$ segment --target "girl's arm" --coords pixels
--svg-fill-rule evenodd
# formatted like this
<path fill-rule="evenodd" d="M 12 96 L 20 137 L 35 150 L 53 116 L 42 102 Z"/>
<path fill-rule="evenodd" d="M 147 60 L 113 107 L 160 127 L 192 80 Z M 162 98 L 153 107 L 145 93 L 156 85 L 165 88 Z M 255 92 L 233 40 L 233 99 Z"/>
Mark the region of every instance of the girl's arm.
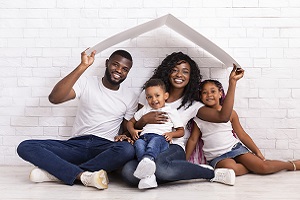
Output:
<path fill-rule="evenodd" d="M 186 147 L 186 160 L 189 160 L 191 156 L 191 155 L 195 148 L 199 139 L 201 136 L 202 135 L 200 130 L 195 122 L 193 122 L 194 124 L 192 129 L 191 134 L 187 142 Z"/>
<path fill-rule="evenodd" d="M 211 122 L 220 123 L 226 122 L 230 120 L 230 118 L 234 103 L 234 99 L 236 86 L 238 80 L 242 78 L 244 74 L 244 70 L 240 68 L 237 71 L 237 68 L 235 64 L 230 74 L 229 81 L 229 86 L 227 92 L 226 97 L 223 103 L 222 109 L 219 111 L 215 109 L 204 106 L 203 106 L 198 110 L 197 117 L 203 120 Z"/>
<path fill-rule="evenodd" d="M 252 139 L 244 130 L 240 123 L 239 118 L 236 112 L 233 110 L 230 121 L 231 121 L 232 127 L 234 131 L 237 135 L 241 142 L 248 148 L 257 156 L 263 160 L 265 160 L 265 158 L 262 154 L 261 152 Z"/>

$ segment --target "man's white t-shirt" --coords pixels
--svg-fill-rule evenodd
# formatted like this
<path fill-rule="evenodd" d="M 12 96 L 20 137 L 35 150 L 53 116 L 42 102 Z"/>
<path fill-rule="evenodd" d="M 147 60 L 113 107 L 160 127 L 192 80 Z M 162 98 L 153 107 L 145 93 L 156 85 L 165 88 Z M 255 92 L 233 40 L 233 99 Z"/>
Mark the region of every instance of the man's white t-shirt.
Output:
<path fill-rule="evenodd" d="M 101 78 L 95 76 L 90 77 L 82 77 L 77 81 L 73 87 L 76 94 L 76 98 L 80 99 L 73 127 L 72 132 L 75 136 L 87 134 L 95 135 L 109 140 L 114 142 L 114 138 L 118 133 L 124 117 L 127 121 L 132 118 L 137 109 L 137 105 L 138 99 L 136 94 L 129 88 L 121 84 L 118 90 L 111 90 L 105 87 L 102 82 Z"/>
<path fill-rule="evenodd" d="M 204 106 L 201 102 L 195 101 L 194 100 L 191 106 L 187 108 L 184 106 L 179 109 L 178 108 L 179 115 L 180 113 L 181 120 L 184 126 L 184 136 L 179 138 L 174 138 L 173 140 L 173 144 L 177 144 L 180 145 L 185 151 L 185 146 L 188 139 L 190 135 L 190 131 L 188 130 L 186 126 L 189 121 L 195 117 L 196 117 L 198 110 L 203 106 Z M 170 103 L 166 103 L 166 105 L 170 106 L 171 108 L 176 109 L 181 105 L 182 99 L 182 98 Z M 146 105 L 146 98 L 145 93 L 143 90 L 141 94 L 140 93 L 139 103 L 143 105 Z"/>
<path fill-rule="evenodd" d="M 170 106 L 166 105 L 163 107 L 159 109 L 154 109 L 149 106 L 149 104 L 147 104 L 144 106 L 139 110 L 135 113 L 134 118 L 137 121 L 144 115 L 147 113 L 151 112 L 156 111 L 166 112 L 168 116 L 168 121 L 162 124 L 146 124 L 143 128 L 143 132 L 142 130 L 141 135 L 145 134 L 146 133 L 154 133 L 159 135 L 163 135 L 165 133 L 174 131 L 173 130 L 173 128 L 183 127 L 183 123 L 182 122 L 178 111 L 176 110 L 178 109 L 172 109 Z"/>

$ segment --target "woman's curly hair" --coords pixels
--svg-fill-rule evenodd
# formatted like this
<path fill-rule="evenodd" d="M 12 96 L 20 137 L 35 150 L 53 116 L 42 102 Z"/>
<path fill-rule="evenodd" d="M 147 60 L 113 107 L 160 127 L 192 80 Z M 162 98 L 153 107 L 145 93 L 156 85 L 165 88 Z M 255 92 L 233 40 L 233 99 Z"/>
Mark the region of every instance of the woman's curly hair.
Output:
<path fill-rule="evenodd" d="M 202 75 L 200 74 L 200 70 L 196 62 L 187 55 L 181 52 L 173 52 L 172 54 L 168 55 L 156 69 L 155 69 L 154 73 L 150 79 L 157 78 L 163 80 L 166 86 L 166 87 L 167 92 L 169 92 L 172 86 L 169 80 L 169 77 L 172 72 L 172 71 L 175 66 L 185 62 L 189 64 L 191 69 L 190 70 L 190 78 L 189 83 L 185 86 L 183 94 L 183 98 L 181 104 L 177 109 L 180 109 L 181 107 L 185 107 L 185 109 L 192 105 L 193 101 L 195 100 L 199 100 L 198 96 L 199 92 L 199 85 L 201 81 Z M 144 84 L 143 88 L 143 90 L 145 86 Z"/>

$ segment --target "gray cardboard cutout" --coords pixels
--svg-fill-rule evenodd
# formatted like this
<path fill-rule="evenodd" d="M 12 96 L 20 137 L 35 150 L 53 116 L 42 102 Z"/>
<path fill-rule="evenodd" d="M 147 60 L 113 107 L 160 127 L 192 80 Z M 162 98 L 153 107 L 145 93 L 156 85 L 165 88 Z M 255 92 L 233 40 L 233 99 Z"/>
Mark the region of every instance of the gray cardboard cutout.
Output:
<path fill-rule="evenodd" d="M 228 67 L 232 67 L 234 62 L 238 68 L 240 65 L 228 54 L 222 49 L 205 37 L 181 21 L 172 15 L 168 14 L 158 18 L 142 24 L 129 29 L 112 36 L 92 47 L 87 50 L 86 53 L 89 54 L 94 50 L 98 53 L 114 45 L 129 39 L 134 38 L 142 34 L 158 28 L 165 25 L 178 33 L 199 46 L 215 57 Z"/>

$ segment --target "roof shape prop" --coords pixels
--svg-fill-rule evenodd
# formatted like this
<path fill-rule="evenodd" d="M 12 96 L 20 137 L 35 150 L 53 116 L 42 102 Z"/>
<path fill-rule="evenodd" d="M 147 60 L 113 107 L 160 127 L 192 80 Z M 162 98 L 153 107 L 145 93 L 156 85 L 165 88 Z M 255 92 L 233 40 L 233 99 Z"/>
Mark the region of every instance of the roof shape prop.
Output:
<path fill-rule="evenodd" d="M 106 39 L 94 46 L 90 48 L 86 51 L 89 55 L 94 49 L 98 53 L 114 45 L 124 41 L 128 39 L 134 38 L 142 34 L 158 28 L 164 25 L 168 26 L 170 28 L 186 38 L 199 46 L 214 56 L 218 59 L 224 64 L 228 67 L 232 67 L 233 63 L 240 66 L 232 57 L 219 47 L 208 39 L 184 23 L 172 15 L 168 14 L 158 18 L 142 24 L 129 29 L 112 36 Z"/>

